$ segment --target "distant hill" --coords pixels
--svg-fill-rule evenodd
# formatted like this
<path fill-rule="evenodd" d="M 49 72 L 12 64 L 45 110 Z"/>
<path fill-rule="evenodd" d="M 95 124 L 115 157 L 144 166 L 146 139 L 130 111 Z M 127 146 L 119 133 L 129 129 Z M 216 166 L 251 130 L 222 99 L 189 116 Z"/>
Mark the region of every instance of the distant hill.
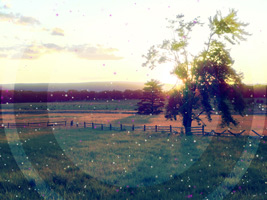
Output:
<path fill-rule="evenodd" d="M 136 90 L 143 89 L 144 85 L 144 83 L 140 82 L 86 82 L 82 83 L 21 83 L 13 85 L 13 84 L 1 84 L 2 90 L 11 90 L 15 89 L 17 91 L 21 90 L 26 91 L 52 91 L 50 92 L 58 91 L 62 91 L 75 90 L 79 91 L 84 90 L 100 92 L 101 91 L 109 91 L 116 90 L 123 91 L 127 89 L 132 90 Z M 164 84 L 163 89 L 164 90 L 168 90 L 170 89 L 174 86 L 170 84 Z"/>
<path fill-rule="evenodd" d="M 84 83 L 37 83 L 33 84 L 29 83 L 21 83 L 13 85 L 14 84 L 5 84 L 1 85 L 3 90 L 13 90 L 34 91 L 64 91 L 73 90 L 82 91 L 80 90 L 96 91 L 96 92 L 108 90 L 110 91 L 112 90 L 116 90 L 123 91 L 127 89 L 132 90 L 136 90 L 141 89 L 144 87 L 144 83 L 140 82 L 88 82 Z"/>

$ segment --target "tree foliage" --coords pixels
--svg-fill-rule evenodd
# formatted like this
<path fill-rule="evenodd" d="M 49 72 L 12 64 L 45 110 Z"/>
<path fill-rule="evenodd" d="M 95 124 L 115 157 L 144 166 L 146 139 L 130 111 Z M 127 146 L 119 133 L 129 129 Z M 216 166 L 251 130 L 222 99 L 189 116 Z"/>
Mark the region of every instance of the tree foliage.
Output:
<path fill-rule="evenodd" d="M 146 85 L 145 86 L 143 90 L 143 95 L 140 102 L 138 102 L 138 113 L 141 114 L 151 114 L 153 115 L 161 113 L 164 106 L 164 96 L 162 90 L 162 86 L 159 81 L 153 79 L 144 84 Z"/>
<path fill-rule="evenodd" d="M 148 66 L 152 69 L 159 63 L 171 62 L 175 65 L 172 73 L 176 75 L 178 79 L 182 80 L 182 86 L 179 91 L 175 89 L 171 94 L 166 107 L 166 119 L 176 119 L 177 114 L 183 116 L 183 124 L 186 128 L 186 132 L 190 135 L 190 129 L 193 119 L 201 123 L 200 115 L 204 113 L 211 122 L 211 115 L 214 110 L 218 111 L 222 119 L 222 126 L 233 124 L 236 126 L 237 122 L 232 115 L 234 111 L 243 116 L 245 107 L 245 103 L 242 96 L 241 91 L 243 86 L 242 81 L 242 74 L 236 72 L 232 66 L 234 62 L 230 55 L 230 50 L 226 48 L 228 44 L 233 45 L 241 41 L 245 40 L 245 36 L 249 34 L 242 29 L 248 25 L 238 21 L 236 10 L 230 10 L 228 15 L 224 16 L 218 11 L 215 16 L 209 18 L 209 33 L 207 42 L 203 44 L 204 50 L 195 55 L 188 51 L 192 32 L 195 27 L 200 26 L 202 29 L 204 24 L 200 22 L 199 17 L 186 22 L 183 15 L 177 15 L 176 20 L 169 20 L 170 24 L 169 28 L 173 30 L 174 34 L 174 38 L 170 40 L 164 40 L 162 44 L 152 46 L 145 57 L 146 61 L 142 66 Z"/>

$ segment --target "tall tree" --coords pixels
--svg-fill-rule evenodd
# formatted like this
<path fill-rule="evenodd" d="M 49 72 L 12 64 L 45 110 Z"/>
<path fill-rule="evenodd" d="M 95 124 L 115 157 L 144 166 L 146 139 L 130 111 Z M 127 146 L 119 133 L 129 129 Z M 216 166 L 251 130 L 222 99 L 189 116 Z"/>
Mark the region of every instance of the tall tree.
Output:
<path fill-rule="evenodd" d="M 145 87 L 143 89 L 143 95 L 140 102 L 139 101 L 137 105 L 138 107 L 138 113 L 141 114 L 151 114 L 153 115 L 161 113 L 164 106 L 164 97 L 162 89 L 162 86 L 159 81 L 153 79 L 145 83 Z"/>
<path fill-rule="evenodd" d="M 205 114 L 210 122 L 213 109 L 218 111 L 222 119 L 222 126 L 233 124 L 237 126 L 237 122 L 232 115 L 234 111 L 243 116 L 245 107 L 245 103 L 240 91 L 242 87 L 242 74 L 235 71 L 232 66 L 234 62 L 230 55 L 230 50 L 226 48 L 226 44 L 233 45 L 241 41 L 245 40 L 244 36 L 250 35 L 242 28 L 249 25 L 238 21 L 236 10 L 230 10 L 229 14 L 223 17 L 221 12 L 217 12 L 214 17 L 209 17 L 209 34 L 207 42 L 203 44 L 204 48 L 201 52 L 195 55 L 188 51 L 190 42 L 190 35 L 195 27 L 203 28 L 203 24 L 196 18 L 191 21 L 185 22 L 183 15 L 177 15 L 176 20 L 169 20 L 170 24 L 169 28 L 174 31 L 174 38 L 171 40 L 164 40 L 161 45 L 153 46 L 149 49 L 148 53 L 145 57 L 147 61 L 142 65 L 148 66 L 152 69 L 158 64 L 169 62 L 174 63 L 174 68 L 172 73 L 176 75 L 178 79 L 182 80 L 182 86 L 179 91 L 173 91 L 169 99 L 166 109 L 166 118 L 175 119 L 177 115 L 181 115 L 183 119 L 183 124 L 187 134 L 191 134 L 191 129 L 192 121 L 196 120 L 200 122 L 200 115 Z"/>

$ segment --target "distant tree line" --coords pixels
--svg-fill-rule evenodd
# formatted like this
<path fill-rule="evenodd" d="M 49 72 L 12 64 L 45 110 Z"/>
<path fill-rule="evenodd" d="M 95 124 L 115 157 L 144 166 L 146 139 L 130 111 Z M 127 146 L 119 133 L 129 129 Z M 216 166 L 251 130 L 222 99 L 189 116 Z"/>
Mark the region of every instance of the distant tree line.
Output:
<path fill-rule="evenodd" d="M 120 91 L 116 90 L 108 91 L 101 91 L 101 92 L 82 90 L 83 91 L 72 90 L 66 91 L 68 92 L 62 91 L 53 91 L 55 92 L 47 91 L 49 92 L 42 91 L 38 92 L 34 91 L 26 91 L 0 90 L 1 98 L 1 104 L 10 103 L 15 103 L 38 102 L 63 102 L 76 101 L 99 100 L 110 100 L 115 99 L 113 100 L 130 99 L 139 99 L 141 98 L 143 93 L 142 90 L 130 90 Z"/>
<path fill-rule="evenodd" d="M 267 90 L 267 85 L 258 85 L 250 86 L 246 85 L 243 89 L 243 94 L 244 98 L 253 98 L 251 97 L 258 98 L 266 98 Z"/>
<path fill-rule="evenodd" d="M 83 90 L 81 91 L 74 90 L 64 91 L 56 91 L 52 92 L 50 91 L 46 92 L 44 91 L 40 92 L 32 91 L 26 91 L 22 90 L 18 91 L 8 90 L 0 90 L 1 104 L 10 103 L 15 103 L 38 102 L 62 102 L 75 101 L 98 100 L 110 100 L 115 99 L 113 100 L 130 99 L 137 99 L 139 100 L 143 98 L 143 90 L 130 90 L 120 91 L 116 90 L 108 91 L 102 91 L 100 92 Z M 255 98 L 266 98 L 267 89 L 267 85 L 257 85 L 251 86 L 245 85 L 242 90 L 243 97 L 249 99 L 253 100 Z M 168 94 L 164 93 L 165 96 L 168 96 Z"/>

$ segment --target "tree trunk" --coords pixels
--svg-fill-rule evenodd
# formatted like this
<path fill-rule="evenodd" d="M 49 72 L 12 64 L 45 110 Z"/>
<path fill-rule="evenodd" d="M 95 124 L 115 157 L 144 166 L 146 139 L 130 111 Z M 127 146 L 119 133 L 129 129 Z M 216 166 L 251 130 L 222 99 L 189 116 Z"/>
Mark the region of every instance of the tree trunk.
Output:
<path fill-rule="evenodd" d="M 183 113 L 183 124 L 185 128 L 185 134 L 188 135 L 192 135 L 191 129 L 192 121 L 192 115 L 193 105 L 192 107 L 194 96 L 194 89 L 193 92 L 191 86 L 190 82 L 187 86 L 186 84 L 187 91 L 185 96 L 184 97 L 186 100 L 186 105 L 185 109 Z"/>
<path fill-rule="evenodd" d="M 188 135 L 192 135 L 191 129 L 192 121 L 192 108 L 190 103 L 189 105 L 186 110 L 186 111 L 183 116 L 183 124 L 185 128 L 185 134 Z"/>
<path fill-rule="evenodd" d="M 184 123 L 185 130 L 185 134 L 188 135 L 192 135 L 191 128 L 192 122 L 191 115 L 189 118 L 188 116 L 185 120 L 185 125 Z"/>

